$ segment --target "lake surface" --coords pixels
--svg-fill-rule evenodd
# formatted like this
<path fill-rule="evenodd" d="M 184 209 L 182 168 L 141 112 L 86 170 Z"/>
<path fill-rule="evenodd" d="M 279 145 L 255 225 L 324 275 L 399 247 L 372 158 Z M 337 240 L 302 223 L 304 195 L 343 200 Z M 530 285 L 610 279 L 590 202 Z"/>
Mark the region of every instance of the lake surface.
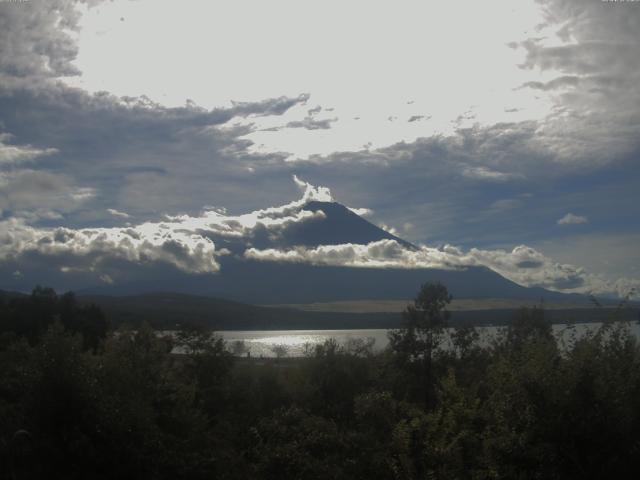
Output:
<path fill-rule="evenodd" d="M 304 357 L 305 351 L 332 338 L 336 340 L 342 346 L 354 339 L 374 339 L 373 350 L 380 352 L 387 347 L 389 342 L 387 334 L 389 330 L 385 329 L 355 329 L 351 330 L 298 330 L 254 331 L 217 331 L 232 349 L 234 342 L 242 341 L 252 357 L 276 357 L 274 350 L 277 346 L 284 348 L 288 357 Z M 590 331 L 594 331 L 602 324 L 598 323 L 581 323 L 570 327 L 560 324 L 553 325 L 553 332 L 558 340 L 568 342 L 573 337 L 578 338 Z M 478 327 L 477 329 L 480 334 L 480 344 L 484 346 L 488 345 L 492 339 L 499 335 L 505 327 Z M 640 324 L 634 322 L 628 324 L 631 331 L 636 337 L 640 339 Z M 450 340 L 445 340 L 445 348 L 450 345 Z"/>

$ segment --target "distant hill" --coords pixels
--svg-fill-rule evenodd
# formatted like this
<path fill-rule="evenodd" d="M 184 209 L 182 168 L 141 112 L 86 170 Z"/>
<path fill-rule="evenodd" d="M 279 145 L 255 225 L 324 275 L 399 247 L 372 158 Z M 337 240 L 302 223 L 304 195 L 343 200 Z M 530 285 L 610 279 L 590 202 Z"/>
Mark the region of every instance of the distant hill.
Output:
<path fill-rule="evenodd" d="M 402 318 L 401 313 L 408 302 L 385 302 L 383 307 L 373 301 L 367 306 L 368 301 L 356 302 L 356 309 L 348 302 L 342 306 L 338 303 L 288 306 L 260 306 L 210 297 L 173 293 L 147 293 L 149 294 L 121 296 L 85 295 L 78 296 L 78 302 L 85 304 L 94 303 L 103 310 L 113 327 L 128 325 L 135 327 L 145 321 L 157 329 L 173 330 L 183 327 L 198 326 L 219 330 L 295 330 L 396 328 L 401 325 Z M 491 300 L 485 301 L 464 302 L 452 305 L 451 326 L 466 323 L 477 325 L 506 325 L 512 320 L 516 311 L 522 306 L 531 305 L 531 302 L 499 302 Z M 614 308 L 580 308 L 574 305 L 555 304 L 545 311 L 548 319 L 555 323 L 598 321 L 605 320 L 611 316 Z M 632 321 L 639 319 L 640 304 L 631 304 L 620 312 L 620 319 Z M 9 301 L 13 298 L 26 297 L 22 293 L 0 291 L 0 301 Z"/>
<path fill-rule="evenodd" d="M 214 298 L 172 293 L 154 293 L 134 296 L 80 296 L 79 301 L 98 304 L 115 326 L 124 324 L 139 325 L 143 320 L 157 328 L 172 329 L 191 325 L 204 326 L 218 330 L 232 330 L 325 329 L 396 328 L 401 325 L 403 306 L 399 303 L 396 310 L 361 313 L 338 311 L 312 311 L 290 308 L 258 306 Z M 452 312 L 451 325 L 466 323 L 478 325 L 506 325 L 511 321 L 519 307 L 516 302 L 511 308 L 457 310 Z M 557 306 L 546 311 L 547 318 L 554 323 L 601 321 L 610 318 L 613 308 L 579 308 L 575 307 L 561 308 Z M 632 321 L 638 319 L 639 305 L 633 305 L 621 311 L 620 319 Z M 480 304 L 472 307 L 480 308 Z"/>
<path fill-rule="evenodd" d="M 114 326 L 126 324 L 135 326 L 145 321 L 156 328 L 175 329 L 184 326 L 203 326 L 219 330 L 251 329 L 256 330 L 291 329 L 385 328 L 397 327 L 400 322 L 400 311 L 393 313 L 387 312 L 362 314 L 354 313 L 345 313 L 327 314 L 323 312 L 306 312 L 289 308 L 276 308 L 257 306 L 215 298 L 173 293 L 153 293 L 144 295 L 121 296 L 85 295 L 79 297 L 80 302 L 94 303 L 101 307 Z"/>

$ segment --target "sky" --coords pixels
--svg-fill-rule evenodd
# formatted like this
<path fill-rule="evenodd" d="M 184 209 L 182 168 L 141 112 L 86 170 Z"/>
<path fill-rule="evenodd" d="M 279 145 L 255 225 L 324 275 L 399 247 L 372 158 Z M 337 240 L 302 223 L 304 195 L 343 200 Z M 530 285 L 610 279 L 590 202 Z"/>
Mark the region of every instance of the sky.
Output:
<path fill-rule="evenodd" d="M 0 3 L 0 266 L 0 288 L 38 283 L 37 272 L 54 269 L 61 276 L 82 270 L 89 282 L 118 282 L 140 263 L 164 262 L 187 272 L 217 274 L 220 256 L 228 255 L 216 235 L 252 235 L 256 228 L 281 229 L 285 223 L 310 220 L 299 209 L 305 199 L 332 199 L 366 215 L 366 219 L 422 247 L 419 253 L 396 252 L 397 245 L 347 245 L 327 258 L 326 251 L 245 251 L 246 256 L 270 261 L 341 262 L 385 266 L 395 263 L 409 266 L 484 264 L 522 285 L 588 293 L 624 295 L 640 284 L 640 3 L 580 0 L 427 2 L 423 1 L 295 1 L 32 0 Z"/>

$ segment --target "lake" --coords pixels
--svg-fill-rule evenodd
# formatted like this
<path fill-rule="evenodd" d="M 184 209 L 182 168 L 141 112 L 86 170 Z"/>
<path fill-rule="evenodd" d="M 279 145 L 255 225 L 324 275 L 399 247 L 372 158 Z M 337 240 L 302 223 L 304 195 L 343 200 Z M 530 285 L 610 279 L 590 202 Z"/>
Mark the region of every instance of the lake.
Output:
<path fill-rule="evenodd" d="M 344 345 L 352 339 L 373 339 L 373 345 L 374 351 L 382 351 L 388 344 L 387 329 L 353 329 L 351 330 L 288 330 L 254 331 L 222 331 L 218 332 L 231 348 L 233 342 L 242 341 L 253 357 L 275 357 L 274 348 L 279 345 L 284 348 L 288 357 L 303 357 L 306 350 L 333 337 L 339 344 Z M 554 324 L 552 328 L 556 339 L 568 341 L 573 333 L 577 338 L 590 330 L 595 330 L 602 324 L 598 323 L 580 323 L 572 327 L 562 324 Z M 478 327 L 481 345 L 485 346 L 502 331 L 505 327 Z M 634 322 L 629 324 L 631 331 L 636 337 L 640 338 L 640 324 Z M 447 338 L 445 346 L 451 345 Z"/>

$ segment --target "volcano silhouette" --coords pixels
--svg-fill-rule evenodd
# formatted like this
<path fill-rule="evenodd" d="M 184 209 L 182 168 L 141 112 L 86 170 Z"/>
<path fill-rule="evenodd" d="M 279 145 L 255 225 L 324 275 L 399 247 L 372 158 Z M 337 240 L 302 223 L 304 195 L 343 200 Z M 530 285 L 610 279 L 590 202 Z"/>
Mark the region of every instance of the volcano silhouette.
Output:
<path fill-rule="evenodd" d="M 287 249 L 298 246 L 312 248 L 322 245 L 365 244 L 382 240 L 394 240 L 407 249 L 416 250 L 416 246 L 376 226 L 339 203 L 311 201 L 300 208 L 310 211 L 323 213 L 307 221 L 294 223 L 276 236 L 259 232 L 249 239 L 228 240 L 221 245 L 231 251 L 231 255 L 220 257 L 220 273 L 196 275 L 179 272 L 167 266 L 154 266 L 154 273 L 127 283 L 87 290 L 93 293 L 116 294 L 133 294 L 158 291 L 167 291 L 224 298 L 255 304 L 276 304 L 358 300 L 367 299 L 376 300 L 411 299 L 424 282 L 440 282 L 446 285 L 454 297 L 474 299 L 491 298 L 555 301 L 566 301 L 583 297 L 550 291 L 540 288 L 529 288 L 518 285 L 486 267 L 474 266 L 456 270 L 425 268 L 376 268 L 341 266 L 329 266 L 248 259 L 242 254 L 247 247 Z M 217 245 L 221 244 L 220 239 L 216 239 Z"/>

